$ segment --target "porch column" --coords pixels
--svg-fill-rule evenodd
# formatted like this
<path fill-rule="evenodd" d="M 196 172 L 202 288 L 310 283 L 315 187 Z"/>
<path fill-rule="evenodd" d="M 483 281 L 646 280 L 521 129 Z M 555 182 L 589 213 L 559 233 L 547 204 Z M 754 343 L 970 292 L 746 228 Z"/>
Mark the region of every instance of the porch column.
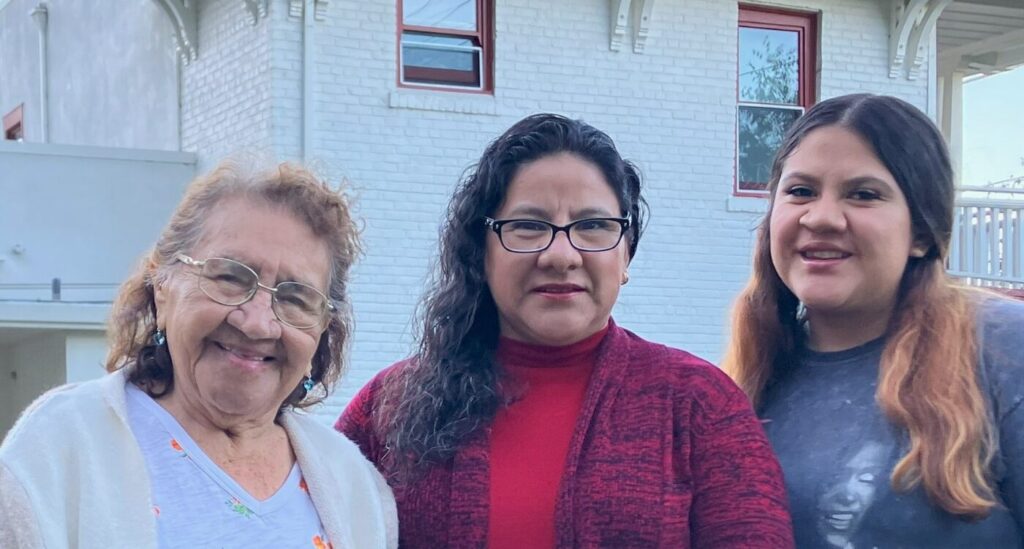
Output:
<path fill-rule="evenodd" d="M 954 172 L 954 181 L 957 186 L 963 184 L 961 180 L 963 145 L 962 117 L 963 113 L 963 85 L 964 73 L 958 70 L 940 71 L 941 84 L 940 89 L 941 100 L 940 121 L 940 128 L 948 143 Z"/>

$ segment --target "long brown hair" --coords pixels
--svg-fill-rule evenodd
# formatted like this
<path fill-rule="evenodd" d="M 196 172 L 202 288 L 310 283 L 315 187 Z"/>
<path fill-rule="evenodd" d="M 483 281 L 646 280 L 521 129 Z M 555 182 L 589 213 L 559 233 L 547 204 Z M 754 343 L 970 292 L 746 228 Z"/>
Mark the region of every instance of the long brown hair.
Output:
<path fill-rule="evenodd" d="M 880 365 L 876 401 L 889 420 L 909 433 L 910 448 L 894 467 L 890 480 L 895 490 L 905 491 L 920 485 L 934 503 L 950 513 L 969 520 L 984 518 L 998 502 L 989 469 L 997 444 L 987 402 L 979 383 L 975 313 L 981 296 L 950 279 L 943 268 L 950 244 L 955 193 L 949 156 L 940 133 L 925 115 L 909 104 L 892 97 L 857 94 L 830 99 L 815 106 L 792 126 L 771 167 L 769 210 L 759 228 L 751 278 L 734 305 L 731 337 L 722 366 L 758 407 L 767 383 L 795 362 L 804 341 L 804 322 L 797 297 L 786 287 L 772 265 L 769 223 L 783 164 L 805 136 L 817 128 L 838 125 L 863 137 L 893 176 L 908 201 L 914 241 L 929 245 L 924 258 L 909 258 L 900 285 Z"/>

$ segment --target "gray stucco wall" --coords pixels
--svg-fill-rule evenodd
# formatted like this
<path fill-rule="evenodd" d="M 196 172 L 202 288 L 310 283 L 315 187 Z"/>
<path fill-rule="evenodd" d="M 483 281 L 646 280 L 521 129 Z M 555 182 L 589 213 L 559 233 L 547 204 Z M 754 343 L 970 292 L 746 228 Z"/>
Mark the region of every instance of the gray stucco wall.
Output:
<path fill-rule="evenodd" d="M 16 301 L 48 300 L 50 295 L 48 285 L 53 278 L 60 278 L 65 286 L 62 298 L 63 302 L 111 301 L 117 286 L 133 271 L 144 252 L 152 246 L 194 174 L 195 156 L 188 153 L 148 151 L 6 142 L 0 144 L 0 197 L 13 197 L 12 201 L 0 199 L 0 304 Z"/>
<path fill-rule="evenodd" d="M 39 76 L 38 31 L 28 12 L 37 4 L 32 0 L 11 0 L 0 11 L 0 116 L 6 115 L 20 104 L 24 104 L 24 133 L 27 141 L 39 141 L 41 133 L 39 107 Z"/>
<path fill-rule="evenodd" d="M 171 22 L 154 1 L 95 0 L 48 0 L 49 122 L 51 143 L 171 150 L 179 150 L 177 62 Z M 0 114 L 5 114 L 21 103 L 25 104 L 26 141 L 39 142 L 41 138 L 40 120 L 38 30 L 29 14 L 39 0 L 11 0 L 0 12 Z"/>

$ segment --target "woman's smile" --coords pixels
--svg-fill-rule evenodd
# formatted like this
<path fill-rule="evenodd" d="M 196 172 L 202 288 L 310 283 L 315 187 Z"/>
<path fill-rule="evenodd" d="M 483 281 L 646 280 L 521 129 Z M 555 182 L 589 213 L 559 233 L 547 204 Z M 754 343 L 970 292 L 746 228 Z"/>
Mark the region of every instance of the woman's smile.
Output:
<path fill-rule="evenodd" d="M 584 287 L 574 284 L 561 283 L 563 284 L 544 284 L 534 288 L 533 292 L 547 299 L 554 301 L 568 301 L 578 296 L 583 295 L 586 291 Z"/>
<path fill-rule="evenodd" d="M 224 359 L 230 364 L 248 370 L 262 370 L 274 366 L 276 357 L 274 355 L 266 353 L 256 348 L 239 345 L 229 345 L 215 340 L 212 345 L 222 354 Z"/>

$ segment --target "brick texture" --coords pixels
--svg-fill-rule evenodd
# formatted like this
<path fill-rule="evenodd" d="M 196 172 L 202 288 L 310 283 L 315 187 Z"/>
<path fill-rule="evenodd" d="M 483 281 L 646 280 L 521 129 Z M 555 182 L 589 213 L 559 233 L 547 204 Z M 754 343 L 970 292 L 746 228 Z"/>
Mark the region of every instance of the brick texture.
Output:
<path fill-rule="evenodd" d="M 619 323 L 646 338 L 683 348 L 715 362 L 724 346 L 729 305 L 747 277 L 759 201 L 749 212 L 730 207 L 735 157 L 737 3 L 723 0 L 657 1 L 644 54 L 634 54 L 630 28 L 620 52 L 609 51 L 609 3 L 580 0 L 549 2 L 502 0 L 495 3 L 495 92 L 493 96 L 397 88 L 396 1 L 333 0 L 314 32 L 313 142 L 310 157 L 333 177 L 348 179 L 365 225 L 366 256 L 355 270 L 352 287 L 357 323 L 349 373 L 337 393 L 318 413 L 332 420 L 356 389 L 382 368 L 412 352 L 414 310 L 436 252 L 437 227 L 454 183 L 493 138 L 524 115 L 547 110 L 581 118 L 610 133 L 624 154 L 642 168 L 653 215 L 614 314 Z M 204 168 L 234 149 L 255 148 L 285 159 L 301 155 L 302 69 L 302 22 L 289 16 L 285 0 L 272 0 L 269 18 L 253 28 L 234 1 L 214 0 L 200 3 L 200 59 L 183 70 L 183 148 L 200 153 Z M 913 81 L 888 78 L 888 3 L 875 0 L 773 1 L 772 5 L 821 12 L 819 94 L 821 98 L 859 91 L 893 94 L 925 109 L 929 74 Z"/>

